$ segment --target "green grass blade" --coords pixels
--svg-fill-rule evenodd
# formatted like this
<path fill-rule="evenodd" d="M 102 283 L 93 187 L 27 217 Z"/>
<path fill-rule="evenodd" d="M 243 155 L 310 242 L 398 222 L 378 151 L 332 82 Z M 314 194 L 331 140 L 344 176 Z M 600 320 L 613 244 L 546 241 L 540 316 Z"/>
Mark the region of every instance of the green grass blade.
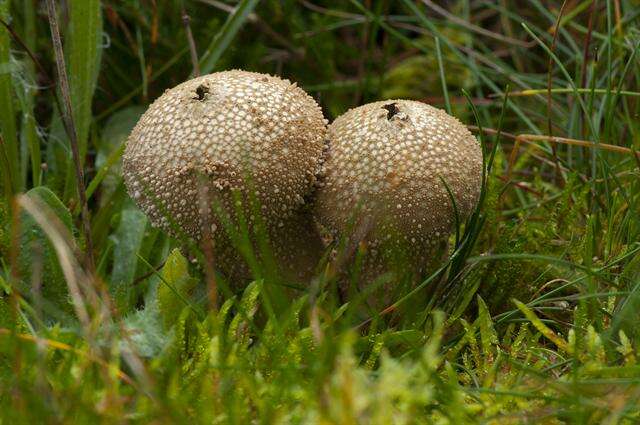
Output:
<path fill-rule="evenodd" d="M 592 134 L 597 144 L 597 136 L 598 132 L 596 130 L 588 108 L 576 85 L 574 80 L 563 63 L 553 51 L 532 31 L 526 23 L 522 23 L 522 26 L 529 34 L 545 51 L 553 60 L 559 68 L 570 86 L 574 95 L 578 101 L 582 109 Z"/>
<path fill-rule="evenodd" d="M 19 151 L 19 142 L 17 133 L 15 113 L 13 102 L 14 96 L 12 86 L 12 80 L 11 69 L 12 71 L 10 48 L 11 50 L 11 41 L 10 34 L 4 26 L 0 26 L 0 128 L 2 140 L 1 145 L 3 161 L 3 176 L 7 186 L 5 190 L 7 194 L 16 193 L 22 190 L 22 184 L 21 173 L 19 167 L 20 162 Z M 9 20 L 9 1 L 0 1 L 0 18 L 6 22 Z"/>
<path fill-rule="evenodd" d="M 100 0 L 72 0 L 69 5 L 70 17 L 70 22 L 66 36 L 65 51 L 67 57 L 70 92 L 74 120 L 76 127 L 80 153 L 80 158 L 84 158 L 87 150 L 89 131 L 92 118 L 92 100 L 96 85 L 100 65 L 102 37 L 102 18 Z"/>
<path fill-rule="evenodd" d="M 25 94 L 25 104 L 23 107 L 21 134 L 27 145 L 31 162 L 31 174 L 32 180 L 31 185 L 34 187 L 41 185 L 41 176 L 42 172 L 41 167 L 42 160 L 35 116 L 35 101 L 36 89 L 29 89 Z M 23 9 L 24 31 L 24 42 L 28 49 L 35 51 L 37 47 L 36 12 L 32 2 L 25 0 Z M 25 66 L 25 72 L 29 81 L 35 85 L 37 78 L 34 61 L 26 61 Z"/>
<path fill-rule="evenodd" d="M 146 259 L 139 255 L 136 256 L 152 271 L 154 275 L 158 277 L 162 283 L 172 291 L 181 302 L 192 311 L 193 311 L 200 320 L 204 319 L 203 313 L 192 304 L 187 298 L 184 294 L 183 294 L 169 282 L 165 278 L 162 274 L 151 265 Z"/>
<path fill-rule="evenodd" d="M 436 55 L 438 63 L 439 74 L 442 86 L 443 94 L 447 113 L 452 114 L 451 104 L 450 102 L 448 90 L 445 76 L 444 69 L 443 61 L 439 37 L 434 37 L 436 50 Z"/>
<path fill-rule="evenodd" d="M 495 92 L 501 92 L 499 87 L 495 84 L 493 79 L 489 78 L 479 67 L 475 65 L 473 58 L 464 54 L 447 38 L 443 34 L 411 0 L 402 0 L 406 7 L 413 12 L 420 22 L 428 30 L 441 39 L 444 44 L 453 52 L 456 57 L 477 73 L 477 77 L 491 89 Z M 540 133 L 540 129 L 527 115 L 519 106 L 510 101 L 506 104 L 515 112 L 524 123 L 536 133 Z M 429 55 L 433 53 L 426 50 L 421 44 L 417 43 L 385 24 L 381 24 L 389 33 L 398 37 L 405 42 L 422 51 Z M 501 69 L 501 73 L 508 77 L 519 86 L 527 85 L 520 79 L 515 77 L 516 73 L 513 69 Z M 359 8 L 363 6 L 355 0 L 350 1 Z M 369 15 L 374 20 L 374 16 Z"/>
<path fill-rule="evenodd" d="M 242 0 L 228 18 L 220 30 L 214 37 L 200 61 L 201 69 L 202 74 L 207 74 L 212 72 L 220 58 L 240 29 L 250 14 L 261 0 Z"/>
<path fill-rule="evenodd" d="M 123 143 L 109 155 L 105 163 L 98 171 L 95 176 L 88 185 L 86 191 L 86 196 L 88 200 L 92 197 L 95 191 L 98 187 L 109 171 L 120 159 L 124 151 L 125 143 Z"/>
<path fill-rule="evenodd" d="M 548 339 L 554 343 L 557 347 L 566 352 L 571 352 L 571 347 L 560 337 L 552 330 L 547 326 L 537 317 L 533 311 L 529 309 L 526 305 L 519 301 L 514 299 L 513 301 L 519 309 L 531 323 L 535 326 L 538 331 Z"/>

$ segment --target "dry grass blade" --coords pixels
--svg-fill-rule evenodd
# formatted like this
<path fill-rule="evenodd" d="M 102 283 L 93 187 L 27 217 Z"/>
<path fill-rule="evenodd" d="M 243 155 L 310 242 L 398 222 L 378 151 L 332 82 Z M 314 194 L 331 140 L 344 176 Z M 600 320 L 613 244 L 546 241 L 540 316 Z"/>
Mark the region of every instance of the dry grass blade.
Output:
<path fill-rule="evenodd" d="M 81 164 L 77 133 L 73 117 L 70 96 L 70 92 L 63 49 L 59 29 L 55 4 L 55 0 L 47 0 L 47 5 L 48 17 L 54 49 L 59 85 L 63 100 L 63 108 L 61 112 L 65 129 L 69 137 L 73 159 L 79 199 L 82 206 L 82 213 L 81 211 L 83 232 L 87 246 L 85 260 L 88 269 L 92 272 L 94 268 L 93 252 L 91 234 L 90 220 L 84 183 L 84 173 Z"/>
<path fill-rule="evenodd" d="M 21 38 L 9 24 L 2 19 L 0 19 L 0 24 L 2 24 L 6 29 L 12 37 L 13 39 L 27 54 L 32 62 L 35 64 L 39 71 L 45 79 L 45 84 L 48 86 L 53 84 L 53 81 L 50 77 L 46 70 L 38 59 Z"/>
<path fill-rule="evenodd" d="M 553 82 L 553 57 L 550 56 L 548 62 L 547 85 L 547 130 L 549 135 L 553 137 L 552 106 L 552 91 L 551 93 Z M 553 32 L 553 37 L 550 49 L 553 52 L 556 48 L 558 35 L 567 2 L 566 0 L 563 2 L 559 12 Z M 555 179 L 560 185 L 562 182 L 562 175 L 558 158 L 557 148 L 556 144 L 552 144 L 552 152 L 555 165 Z"/>
<path fill-rule="evenodd" d="M 81 268 L 73 254 L 73 251 L 68 242 L 71 237 L 55 215 L 48 212 L 47 206 L 40 202 L 26 195 L 20 195 L 18 198 L 18 203 L 27 213 L 31 215 L 36 222 L 42 229 L 50 240 L 56 252 L 60 266 L 63 272 L 73 303 L 74 309 L 83 326 L 87 329 L 90 324 L 90 318 L 86 304 L 84 295 L 81 290 L 80 285 L 85 282 L 85 288 L 92 288 L 88 283 L 88 278 Z"/>
<path fill-rule="evenodd" d="M 608 151 L 631 155 L 637 159 L 640 158 L 640 153 L 628 148 L 620 146 L 602 143 L 596 143 L 583 140 L 543 135 L 523 134 L 515 136 L 515 142 L 510 155 L 507 171 L 507 177 L 510 178 L 514 164 L 518 154 L 520 144 L 524 142 L 529 143 L 536 144 L 536 142 L 546 142 L 558 144 L 562 144 L 600 149 Z"/>
<path fill-rule="evenodd" d="M 60 266 L 63 272 L 67 286 L 73 302 L 74 309 L 84 329 L 88 333 L 97 326 L 101 326 L 110 319 L 109 300 L 108 294 L 103 290 L 101 294 L 96 293 L 88 275 L 81 267 L 73 253 L 75 251 L 72 237 L 56 216 L 50 212 L 48 207 L 43 203 L 26 195 L 19 195 L 18 203 L 36 222 L 40 226 L 51 242 L 56 252 Z M 125 351 L 123 355 L 136 375 L 143 378 L 143 383 L 149 382 L 140 359 L 131 351 Z M 95 356 L 87 355 L 90 359 L 105 365 L 108 364 Z M 92 324 L 91 320 L 90 311 L 99 313 Z M 129 378 L 127 382 L 133 385 L 133 381 Z M 125 338 L 129 347 L 133 345 Z M 148 383 L 145 387 L 149 387 Z"/>
<path fill-rule="evenodd" d="M 194 77 L 198 77 L 201 75 L 199 61 L 195 42 L 191 28 L 190 23 L 191 19 L 183 4 L 181 12 L 181 17 L 182 21 L 185 31 L 188 43 L 192 64 Z"/>
<path fill-rule="evenodd" d="M 302 5 L 306 8 L 315 12 L 326 15 L 340 18 L 345 19 L 354 19 L 364 21 L 365 17 L 362 15 L 351 13 L 345 12 L 340 10 L 336 10 L 330 9 L 316 5 L 306 0 L 299 0 Z"/>
<path fill-rule="evenodd" d="M 207 292 L 211 308 L 217 311 L 218 303 L 218 287 L 216 279 L 214 267 L 215 263 L 214 250 L 214 242 L 211 227 L 213 222 L 213 218 L 211 213 L 213 202 L 209 191 L 207 191 L 204 183 L 201 179 L 198 186 L 199 195 L 198 199 L 200 208 L 203 212 L 202 219 L 204 223 L 203 230 L 203 239 L 201 242 L 201 247 L 205 258 L 205 262 L 204 266 L 206 282 L 208 290 Z"/>
<path fill-rule="evenodd" d="M 615 145 L 607 144 L 600 142 L 596 143 L 583 140 L 545 135 L 523 134 L 514 134 L 506 132 L 501 132 L 501 135 L 515 142 L 510 154 L 506 174 L 509 180 L 518 154 L 519 148 L 522 143 L 527 143 L 536 144 L 536 142 L 545 142 L 578 146 L 590 148 L 597 148 L 607 151 L 625 154 L 632 156 L 637 163 L 640 164 L 640 153 L 634 149 Z M 483 131 L 488 134 L 496 134 L 497 130 L 483 127 Z M 465 126 L 471 131 L 479 131 L 478 126 L 469 125 Z"/>
<path fill-rule="evenodd" d="M 583 59 L 581 67 L 581 86 L 584 87 L 586 83 L 587 75 L 587 67 L 589 60 L 589 50 L 593 31 L 594 13 L 595 15 L 596 0 L 592 0 L 589 12 L 588 27 L 584 42 Z"/>
<path fill-rule="evenodd" d="M 580 93 L 599 94 L 607 94 L 608 90 L 607 89 L 589 88 L 579 88 L 575 89 L 569 88 L 552 88 L 550 93 L 557 94 L 570 94 L 576 92 Z M 509 97 L 524 97 L 542 94 L 549 91 L 548 89 L 529 89 L 525 90 L 517 91 L 509 93 Z M 619 94 L 623 96 L 640 97 L 640 92 L 625 90 L 619 90 Z M 504 95 L 497 93 L 488 95 L 489 98 L 496 98 L 501 97 Z"/>

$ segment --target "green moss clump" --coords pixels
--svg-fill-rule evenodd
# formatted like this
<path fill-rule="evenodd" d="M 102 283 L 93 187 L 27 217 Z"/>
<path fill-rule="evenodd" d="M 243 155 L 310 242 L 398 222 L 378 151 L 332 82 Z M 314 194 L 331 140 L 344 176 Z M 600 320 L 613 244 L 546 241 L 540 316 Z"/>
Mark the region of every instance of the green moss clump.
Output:
<path fill-rule="evenodd" d="M 537 208 L 520 212 L 514 219 L 502 220 L 490 213 L 489 226 L 485 235 L 496 242 L 492 246 L 492 254 L 528 254 L 554 257 L 577 263 L 583 263 L 583 256 L 575 256 L 581 249 L 587 229 L 584 220 L 587 209 L 586 201 L 588 188 L 580 183 L 574 176 L 567 181 L 561 196 L 554 201 L 541 205 Z M 529 301 L 557 287 L 548 283 L 567 274 L 552 263 L 519 258 L 493 262 L 486 270 L 479 289 L 481 296 L 486 300 L 492 311 L 498 312 L 512 309 L 511 297 L 525 302 Z M 537 182 L 535 189 L 545 192 L 542 182 Z"/>

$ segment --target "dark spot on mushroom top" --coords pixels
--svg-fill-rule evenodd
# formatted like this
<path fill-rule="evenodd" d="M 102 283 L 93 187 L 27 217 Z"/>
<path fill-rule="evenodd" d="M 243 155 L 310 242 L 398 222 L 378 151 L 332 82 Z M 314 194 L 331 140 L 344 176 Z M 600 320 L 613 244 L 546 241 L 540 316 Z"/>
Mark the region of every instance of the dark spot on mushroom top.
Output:
<path fill-rule="evenodd" d="M 400 112 L 399 108 L 398 108 L 396 103 L 390 103 L 392 104 L 383 105 L 383 108 L 387 110 L 387 120 L 389 120 L 394 116 Z"/>
<path fill-rule="evenodd" d="M 194 99 L 201 101 L 203 101 L 205 97 L 206 94 L 209 93 L 209 90 L 207 86 L 203 85 L 199 85 L 196 89 L 196 96 Z"/>

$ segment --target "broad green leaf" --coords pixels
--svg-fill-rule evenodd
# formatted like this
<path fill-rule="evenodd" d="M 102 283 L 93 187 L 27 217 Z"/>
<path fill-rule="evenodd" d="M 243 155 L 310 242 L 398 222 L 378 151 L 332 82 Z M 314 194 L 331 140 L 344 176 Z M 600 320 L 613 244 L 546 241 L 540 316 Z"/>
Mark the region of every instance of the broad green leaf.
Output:
<path fill-rule="evenodd" d="M 176 291 L 186 296 L 191 293 L 197 284 L 197 280 L 191 277 L 189 273 L 189 265 L 187 259 L 182 255 L 178 249 L 174 249 L 168 257 L 161 272 L 162 282 L 158 284 L 157 295 L 158 305 L 165 329 L 170 329 L 176 322 L 182 311 L 185 307 L 185 302 L 176 295 Z"/>
<path fill-rule="evenodd" d="M 0 162 L 5 192 L 9 196 L 20 191 L 22 187 L 22 182 L 20 176 L 19 163 L 19 144 L 16 125 L 16 119 L 13 102 L 12 75 L 10 72 L 0 73 L 0 133 L 2 140 L 0 144 Z M 11 42 L 10 35 L 4 26 L 0 25 L 0 65 L 7 68 L 11 62 Z M 5 22 L 9 22 L 9 0 L 0 0 L 0 16 Z"/>
<path fill-rule="evenodd" d="M 114 247 L 113 269 L 111 274 L 110 291 L 120 312 L 125 314 L 131 307 L 133 290 L 132 285 L 136 272 L 138 261 L 137 255 L 140 249 L 141 245 L 147 225 L 147 218 L 142 212 L 133 206 L 129 206 L 122 211 L 119 225 L 113 237 Z"/>
<path fill-rule="evenodd" d="M 69 5 L 69 25 L 68 30 L 65 34 L 65 52 L 67 63 L 71 102 L 78 139 L 81 159 L 86 154 L 89 131 L 92 118 L 92 100 L 96 85 L 100 65 L 102 37 L 102 22 L 101 5 L 99 0 L 70 0 Z M 71 183 L 67 183 L 67 188 L 75 186 L 75 177 L 72 173 L 68 173 Z M 73 166 L 70 161 L 68 167 Z"/>
<path fill-rule="evenodd" d="M 69 2 L 70 22 L 69 30 L 66 36 L 67 43 L 65 47 L 68 58 L 68 75 L 71 93 L 71 99 L 75 123 L 77 127 L 78 137 L 82 151 L 86 150 L 86 142 L 88 135 L 91 118 L 91 103 L 96 84 L 100 64 L 102 37 L 102 25 L 101 6 L 99 0 L 73 0 Z"/>
<path fill-rule="evenodd" d="M 42 172 L 41 165 L 41 159 L 40 140 L 37 129 L 37 123 L 35 117 L 35 99 L 36 89 L 24 89 L 23 95 L 18 97 L 20 101 L 20 106 L 22 110 L 21 129 L 20 137 L 23 148 L 27 146 L 30 159 L 32 184 L 37 186 L 41 184 L 41 176 Z M 27 158 L 26 152 L 22 159 L 22 181 L 26 181 L 27 165 Z M 29 77 L 35 87 L 35 73 L 31 73 Z"/>
<path fill-rule="evenodd" d="M 99 167 L 103 165 L 108 155 L 125 141 L 140 118 L 147 108 L 137 105 L 132 105 L 116 112 L 106 121 L 101 133 L 101 142 L 97 152 L 96 165 Z"/>

